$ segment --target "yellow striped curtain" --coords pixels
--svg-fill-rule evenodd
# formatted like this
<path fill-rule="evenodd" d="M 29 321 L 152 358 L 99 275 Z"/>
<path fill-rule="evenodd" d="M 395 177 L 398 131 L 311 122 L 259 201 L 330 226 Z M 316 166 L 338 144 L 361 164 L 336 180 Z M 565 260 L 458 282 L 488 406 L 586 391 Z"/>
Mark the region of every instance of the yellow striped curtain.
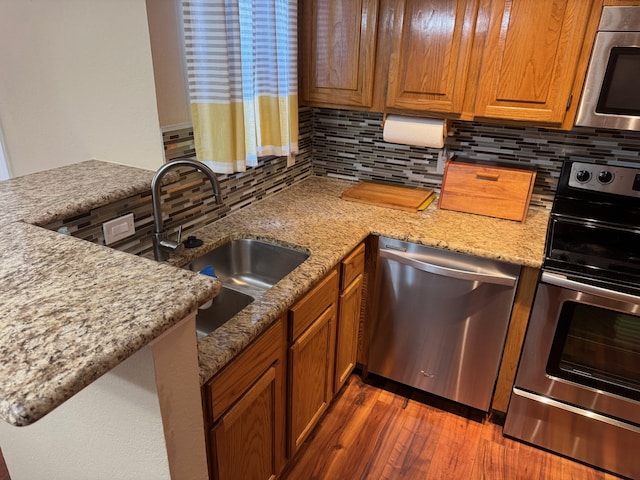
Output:
<path fill-rule="evenodd" d="M 297 0 L 182 0 L 187 72 L 197 158 L 219 173 L 245 172 L 246 167 L 256 166 L 258 157 L 267 155 L 286 156 L 290 166 L 298 149 L 297 49 Z"/>

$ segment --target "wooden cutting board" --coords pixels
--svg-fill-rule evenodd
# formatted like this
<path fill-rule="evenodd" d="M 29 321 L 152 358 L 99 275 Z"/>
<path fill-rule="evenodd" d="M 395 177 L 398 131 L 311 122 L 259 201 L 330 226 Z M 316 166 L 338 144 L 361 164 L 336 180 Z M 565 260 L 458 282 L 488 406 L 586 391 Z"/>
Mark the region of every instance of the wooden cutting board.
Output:
<path fill-rule="evenodd" d="M 430 197 L 435 195 L 433 189 L 428 188 L 401 186 L 362 181 L 342 193 L 342 199 L 345 200 L 363 203 L 408 211 L 418 211 Z"/>

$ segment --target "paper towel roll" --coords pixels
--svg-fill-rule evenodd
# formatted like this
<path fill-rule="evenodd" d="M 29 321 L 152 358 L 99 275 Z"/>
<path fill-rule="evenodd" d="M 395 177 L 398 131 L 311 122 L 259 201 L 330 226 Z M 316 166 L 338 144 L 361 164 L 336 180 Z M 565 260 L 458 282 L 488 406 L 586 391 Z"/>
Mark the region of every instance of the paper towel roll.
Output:
<path fill-rule="evenodd" d="M 385 142 L 404 144 L 442 149 L 444 145 L 445 129 L 445 121 L 442 119 L 435 119 L 412 117 L 393 115 L 388 115 L 384 124 L 383 131 L 383 138 Z"/>

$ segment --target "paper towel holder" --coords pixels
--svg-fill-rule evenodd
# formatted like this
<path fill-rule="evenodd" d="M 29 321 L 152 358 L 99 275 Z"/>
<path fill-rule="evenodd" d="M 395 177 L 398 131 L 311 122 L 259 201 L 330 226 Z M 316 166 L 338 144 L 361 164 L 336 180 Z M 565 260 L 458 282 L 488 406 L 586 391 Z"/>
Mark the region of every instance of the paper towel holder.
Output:
<path fill-rule="evenodd" d="M 443 128 L 443 137 L 445 138 L 449 136 L 450 136 L 450 128 L 451 120 L 447 118 L 444 118 L 443 121 L 444 121 Z M 381 126 L 383 129 L 387 119 L 387 116 L 391 114 L 388 113 L 383 113 L 383 117 L 382 121 Z M 415 117 L 418 118 L 424 118 L 422 117 Z"/>

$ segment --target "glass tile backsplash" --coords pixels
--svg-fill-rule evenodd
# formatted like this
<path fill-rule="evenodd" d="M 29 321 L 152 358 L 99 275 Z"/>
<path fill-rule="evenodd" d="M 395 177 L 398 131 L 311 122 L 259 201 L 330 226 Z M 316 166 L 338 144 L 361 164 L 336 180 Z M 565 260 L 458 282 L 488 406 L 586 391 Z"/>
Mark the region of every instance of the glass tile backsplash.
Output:
<path fill-rule="evenodd" d="M 599 163 L 637 166 L 640 161 L 640 132 L 627 132 L 586 128 L 577 128 L 569 132 L 539 128 L 497 125 L 472 122 L 453 121 L 445 144 L 450 152 L 461 158 L 467 158 L 498 161 L 516 166 L 524 164 L 536 167 L 537 175 L 531 204 L 550 208 L 563 160 L 576 160 Z M 384 143 L 382 135 L 383 114 L 316 108 L 313 117 L 313 129 L 312 162 L 314 174 L 352 180 L 386 181 L 410 185 L 440 188 L 443 175 L 436 172 L 438 149 Z"/>
<path fill-rule="evenodd" d="M 181 181 L 168 187 L 163 196 L 164 212 L 168 213 L 167 230 L 175 236 L 179 225 L 183 225 L 184 235 L 312 175 L 352 180 L 371 180 L 440 188 L 443 176 L 435 171 L 439 150 L 384 142 L 382 135 L 382 114 L 302 107 L 300 111 L 299 153 L 294 167 L 286 168 L 286 157 L 269 157 L 260 159 L 259 166 L 237 174 L 219 176 L 224 202 L 220 207 L 213 200 L 210 186 L 197 172 L 183 171 Z M 499 161 L 516 166 L 524 164 L 535 166 L 538 171 L 531 204 L 550 209 L 563 159 L 568 159 L 607 164 L 634 166 L 640 165 L 640 133 L 586 128 L 576 128 L 569 132 L 538 128 L 453 121 L 446 143 L 447 149 L 458 157 Z M 150 193 L 121 200 L 94 210 L 43 226 L 55 230 L 65 225 L 73 235 L 103 245 L 102 223 L 128 213 L 134 213 L 136 234 L 113 245 L 117 249 L 136 254 L 150 254 L 153 223 Z M 187 126 L 163 132 L 166 160 L 195 156 L 192 129 Z"/>

